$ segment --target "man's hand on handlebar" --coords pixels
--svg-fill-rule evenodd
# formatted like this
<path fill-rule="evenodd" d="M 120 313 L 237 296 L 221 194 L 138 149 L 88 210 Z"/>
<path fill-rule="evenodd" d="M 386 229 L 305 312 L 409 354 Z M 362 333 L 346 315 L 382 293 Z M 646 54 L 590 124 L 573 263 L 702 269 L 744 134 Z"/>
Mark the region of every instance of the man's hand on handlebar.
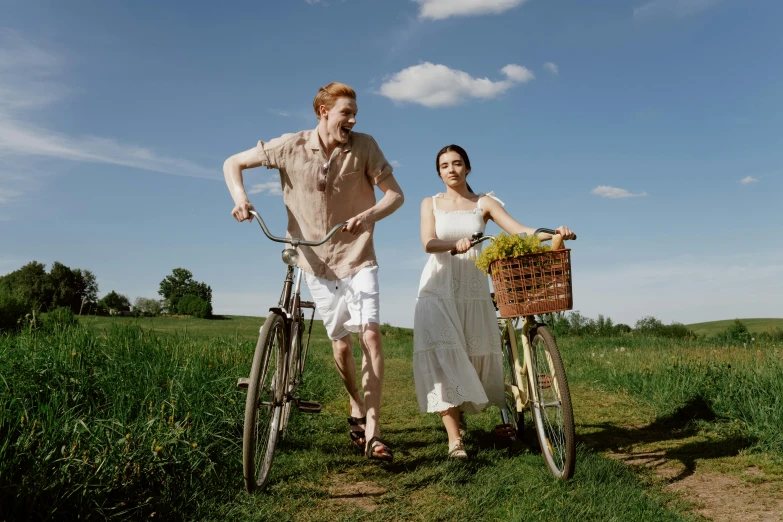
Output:
<path fill-rule="evenodd" d="M 365 218 L 359 215 L 349 219 L 346 224 L 341 230 L 344 232 L 347 232 L 355 236 L 360 234 L 367 229 L 366 224 Z"/>
<path fill-rule="evenodd" d="M 232 211 L 232 216 L 239 222 L 246 221 L 252 221 L 253 217 L 249 211 L 251 210 L 255 210 L 253 206 L 248 200 L 236 205 Z"/>

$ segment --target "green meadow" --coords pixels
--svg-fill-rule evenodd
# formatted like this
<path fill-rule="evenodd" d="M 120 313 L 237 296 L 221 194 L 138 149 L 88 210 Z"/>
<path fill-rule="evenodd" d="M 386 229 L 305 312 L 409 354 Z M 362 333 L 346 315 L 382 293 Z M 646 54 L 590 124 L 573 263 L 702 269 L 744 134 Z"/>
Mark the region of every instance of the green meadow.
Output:
<path fill-rule="evenodd" d="M 675 455 L 685 467 L 741 467 L 752 461 L 773 480 L 781 474 L 779 462 L 783 444 L 778 428 L 783 422 L 782 345 L 768 344 L 762 349 L 628 335 L 608 338 L 569 337 L 558 340 L 573 389 L 579 445 L 576 475 L 568 482 L 557 482 L 548 472 L 529 424 L 522 441 L 512 446 L 491 432 L 500 419 L 496 408 L 468 418 L 468 462 L 446 461 L 446 436 L 437 416 L 419 414 L 412 379 L 412 331 L 383 325 L 386 372 L 382 416 L 383 435 L 396 452 L 393 464 L 366 461 L 348 440 L 348 402 L 332 362 L 331 349 L 320 322 L 315 323 L 305 385 L 299 396 L 324 403 L 321 415 L 294 414 L 286 440 L 278 448 L 267 490 L 252 496 L 243 491 L 241 444 L 245 394 L 234 386 L 238 377 L 247 375 L 262 318 L 226 317 L 210 320 L 169 317 L 149 318 L 85 317 L 75 326 L 0 336 L 0 520 L 146 519 L 175 520 L 577 520 L 656 521 L 699 520 L 688 501 L 666 490 L 652 473 L 607 456 L 634 445 L 686 441 L 687 447 Z"/>

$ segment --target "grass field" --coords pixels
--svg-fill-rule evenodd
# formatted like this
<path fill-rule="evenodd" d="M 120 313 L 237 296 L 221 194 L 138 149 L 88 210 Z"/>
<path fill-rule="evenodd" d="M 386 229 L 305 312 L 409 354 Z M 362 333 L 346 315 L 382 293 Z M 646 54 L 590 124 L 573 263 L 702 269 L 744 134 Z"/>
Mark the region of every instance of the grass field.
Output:
<path fill-rule="evenodd" d="M 780 452 L 781 396 L 781 347 L 771 347 L 763 352 L 706 349 L 696 344 L 648 339 L 562 339 L 560 343 L 572 383 L 580 441 L 576 477 L 565 484 L 554 481 L 527 430 L 526 443 L 513 448 L 490 433 L 499 420 L 496 408 L 470 418 L 466 443 L 472 459 L 464 463 L 446 461 L 446 436 L 437 416 L 419 414 L 412 382 L 412 331 L 383 326 L 386 372 L 383 406 L 383 434 L 395 450 L 395 462 L 389 465 L 367 462 L 350 444 L 347 433 L 347 400 L 331 361 L 330 348 L 321 325 L 316 322 L 304 397 L 323 402 L 321 415 L 294 414 L 288 437 L 276 455 L 267 492 L 250 497 L 243 492 L 241 451 L 244 393 L 235 388 L 236 377 L 247 375 L 260 319 L 230 316 L 222 320 L 103 318 L 86 318 L 84 327 L 0 337 L 0 520 L 26 519 L 71 520 L 79 513 L 82 519 L 247 520 L 629 520 L 640 521 L 695 520 L 689 506 L 644 473 L 640 474 L 603 453 L 653 433 L 629 427 L 628 420 L 667 428 L 654 431 L 661 440 L 692 437 L 682 459 L 689 465 L 746 454 L 766 456 L 758 462 L 771 463 Z M 781 473 L 771 464 L 761 464 L 768 473 Z"/>
<path fill-rule="evenodd" d="M 776 328 L 783 329 L 783 318 L 750 318 L 739 320 L 747 327 L 750 332 L 757 333 L 775 329 Z M 734 319 L 690 324 L 686 326 L 695 333 L 701 335 L 711 336 L 726 330 L 735 321 Z"/>

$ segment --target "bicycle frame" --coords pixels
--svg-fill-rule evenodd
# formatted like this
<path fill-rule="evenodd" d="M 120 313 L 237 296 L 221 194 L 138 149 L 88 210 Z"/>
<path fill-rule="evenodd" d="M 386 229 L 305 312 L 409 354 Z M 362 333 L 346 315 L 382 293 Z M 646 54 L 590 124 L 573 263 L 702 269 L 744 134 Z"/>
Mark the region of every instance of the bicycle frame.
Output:
<path fill-rule="evenodd" d="M 280 314 L 285 320 L 285 329 L 286 361 L 291 353 L 296 353 L 297 344 L 301 342 L 301 335 L 303 335 L 304 319 L 303 308 L 312 308 L 312 313 L 309 321 L 307 342 L 299 357 L 294 386 L 287 391 L 286 401 L 291 399 L 296 388 L 301 384 L 304 365 L 309 347 L 315 311 L 314 303 L 301 301 L 301 287 L 303 272 L 296 264 L 299 255 L 297 251 L 299 246 L 319 246 L 327 241 L 346 224 L 345 222 L 335 225 L 320 241 L 311 241 L 295 238 L 274 236 L 269 231 L 260 215 L 252 209 L 249 213 L 256 218 L 263 232 L 270 240 L 288 245 L 282 254 L 283 261 L 288 265 L 278 306 L 270 308 L 270 312 Z M 296 335 L 291 335 L 294 331 L 298 331 Z M 294 328 L 299 325 L 299 330 Z"/>
<path fill-rule="evenodd" d="M 523 325 L 521 338 L 523 350 L 523 358 L 520 363 L 518 337 L 516 333 L 516 327 L 519 318 L 511 319 L 499 319 L 499 322 L 502 326 L 502 335 L 508 334 L 510 342 L 512 360 L 517 383 L 524 383 L 528 385 L 527 373 L 528 369 L 533 367 L 531 357 L 532 350 L 529 340 L 529 334 L 531 329 L 537 325 L 532 315 L 523 317 Z M 527 408 L 530 400 L 527 389 L 521 389 L 517 386 L 506 384 L 506 391 L 511 393 L 515 400 L 518 411 L 522 411 Z M 507 413 L 504 408 L 502 412 L 504 422 L 508 423 Z M 536 401 L 538 397 L 532 397 L 532 400 Z"/>

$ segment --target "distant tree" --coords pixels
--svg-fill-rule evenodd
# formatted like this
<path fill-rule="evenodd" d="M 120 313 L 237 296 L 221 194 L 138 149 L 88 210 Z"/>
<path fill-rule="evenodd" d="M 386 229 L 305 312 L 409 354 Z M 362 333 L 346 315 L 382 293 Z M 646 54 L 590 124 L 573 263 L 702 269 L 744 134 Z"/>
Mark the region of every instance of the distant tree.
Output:
<path fill-rule="evenodd" d="M 14 271 L 0 278 L 0 285 L 9 296 L 13 296 L 16 300 L 21 301 L 28 310 L 47 310 L 52 300 L 53 290 L 44 264 L 35 261 L 31 262 Z"/>
<path fill-rule="evenodd" d="M 53 290 L 52 299 L 47 309 L 53 309 L 61 307 L 67 307 L 74 311 L 78 311 L 82 301 L 79 289 L 81 281 L 77 277 L 73 270 L 61 263 L 55 261 L 52 265 L 49 274 L 50 283 Z"/>
<path fill-rule="evenodd" d="M 194 280 L 192 274 L 189 270 L 182 268 L 174 268 L 171 275 L 165 277 L 160 283 L 160 287 L 158 293 L 165 299 L 165 307 L 170 313 L 177 312 L 179 300 L 186 295 L 193 295 L 200 298 L 211 305 L 212 295 L 211 287 L 202 282 L 198 282 Z"/>
<path fill-rule="evenodd" d="M 161 314 L 163 309 L 163 305 L 160 300 L 141 297 L 137 297 L 134 302 L 133 310 L 137 315 L 152 316 L 157 316 Z"/>
<path fill-rule="evenodd" d="M 612 336 L 614 333 L 614 327 L 612 319 L 599 314 L 598 319 L 595 324 L 596 326 L 596 331 L 597 335 L 602 336 Z"/>
<path fill-rule="evenodd" d="M 633 329 L 628 325 L 621 323 L 619 323 L 614 326 L 615 333 L 630 333 Z"/>
<path fill-rule="evenodd" d="M 742 343 L 748 343 L 753 336 L 749 331 L 744 323 L 740 319 L 735 319 L 733 323 L 722 333 L 727 340 Z"/>
<path fill-rule="evenodd" d="M 119 294 L 114 291 L 111 291 L 100 300 L 98 304 L 108 311 L 114 310 L 118 312 L 130 311 L 131 305 L 129 300 L 126 296 Z"/>
<path fill-rule="evenodd" d="M 99 288 L 96 277 L 91 270 L 74 269 L 79 285 L 79 292 L 82 297 L 82 301 L 80 306 L 80 310 L 86 307 L 90 308 L 94 308 L 97 304 Z"/>
<path fill-rule="evenodd" d="M 665 325 L 661 321 L 654 317 L 650 316 L 646 316 L 636 321 L 635 326 L 635 330 L 640 333 L 647 334 L 653 334 L 651 335 L 660 334 L 663 330 Z"/>

